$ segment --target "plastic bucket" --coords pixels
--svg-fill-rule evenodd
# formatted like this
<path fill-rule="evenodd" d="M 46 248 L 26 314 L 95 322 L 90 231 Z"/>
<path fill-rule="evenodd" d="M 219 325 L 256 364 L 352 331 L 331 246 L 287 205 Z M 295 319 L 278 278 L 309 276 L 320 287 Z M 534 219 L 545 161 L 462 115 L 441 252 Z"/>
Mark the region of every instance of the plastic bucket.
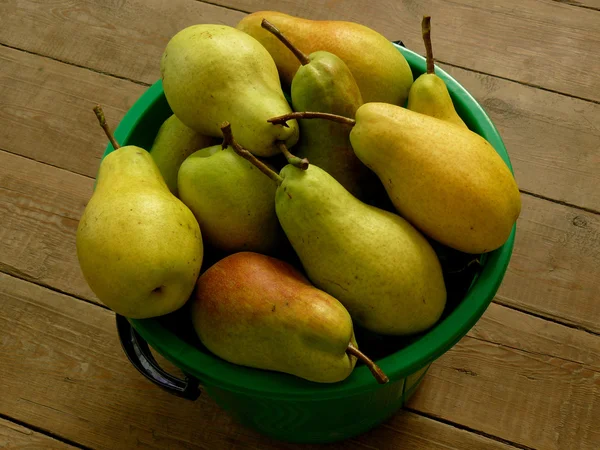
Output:
<path fill-rule="evenodd" d="M 388 418 L 401 408 L 418 386 L 431 363 L 451 348 L 469 331 L 482 315 L 497 292 L 506 271 L 512 251 L 516 224 L 507 242 L 500 248 L 483 256 L 481 268 L 467 286 L 460 299 L 448 306 L 441 320 L 427 332 L 414 338 L 399 350 L 376 360 L 391 380 L 386 386 L 377 384 L 365 366 L 359 364 L 344 382 L 332 384 L 319 384 L 281 373 L 253 369 L 230 364 L 206 350 L 192 332 L 185 308 L 167 317 L 127 321 L 121 317 L 120 332 L 124 348 L 130 359 L 145 376 L 179 394 L 193 398 L 196 387 L 191 385 L 198 379 L 208 395 L 240 422 L 264 434 L 280 440 L 309 443 L 324 443 L 348 438 L 369 430 Z M 149 149 L 160 125 L 171 113 L 159 81 L 149 88 L 126 114 L 114 134 L 121 145 L 134 144 Z M 501 138 L 492 122 L 478 103 L 461 85 L 441 69 L 435 71 L 446 83 L 459 114 L 470 128 L 487 139 L 501 156 L 512 171 L 512 166 Z M 179 383 L 157 368 L 139 340 L 140 336 L 157 351 L 189 375 L 189 379 Z M 404 54 L 416 77 L 425 71 L 425 61 L 423 57 L 395 43 L 398 50 Z M 132 327 L 131 333 L 124 329 L 123 322 Z M 104 156 L 113 150 L 109 143 Z"/>

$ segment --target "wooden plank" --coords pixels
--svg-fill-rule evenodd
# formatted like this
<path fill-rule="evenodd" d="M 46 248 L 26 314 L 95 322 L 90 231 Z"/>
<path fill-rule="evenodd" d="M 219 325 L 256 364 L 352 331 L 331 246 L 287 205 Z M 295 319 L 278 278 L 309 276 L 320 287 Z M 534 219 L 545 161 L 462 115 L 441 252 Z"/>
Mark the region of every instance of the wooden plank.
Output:
<path fill-rule="evenodd" d="M 600 55 L 596 50 L 600 45 L 600 12 L 544 0 L 513 0 L 501 2 L 481 2 L 474 0 L 447 2 L 440 0 L 366 3 L 359 0 L 328 2 L 325 7 L 319 3 L 287 0 L 277 3 L 276 10 L 314 19 L 332 19 L 357 21 L 373 28 L 392 40 L 401 39 L 411 48 L 423 53 L 419 22 L 423 14 L 431 14 L 433 18 L 435 55 L 440 61 L 600 102 Z M 176 0 L 169 2 L 158 0 L 115 2 L 89 2 L 75 6 L 68 0 L 55 1 L 50 9 L 42 0 L 8 0 L 0 6 L 0 42 L 12 46 L 132 79 L 152 83 L 158 78 L 158 60 L 169 38 L 183 27 L 197 23 L 224 23 L 233 26 L 243 17 L 243 13 L 192 0 Z M 272 3 L 266 0 L 219 0 L 211 2 L 246 11 L 273 9 Z M 26 30 L 36 29 L 36 33 L 22 33 Z"/>
<path fill-rule="evenodd" d="M 511 262 L 498 294 L 496 301 L 600 333 L 600 304 L 597 300 L 600 280 L 597 276 L 600 258 L 600 216 L 523 194 L 523 211 L 518 223 L 518 232 Z M 84 298 L 97 301 L 81 275 L 75 251 L 75 234 L 79 218 L 92 192 L 93 180 L 85 177 L 4 152 L 0 152 L 0 188 L 3 194 L 0 198 L 0 270 Z"/>
<path fill-rule="evenodd" d="M 511 159 L 517 181 L 521 189 L 550 198 L 600 212 L 600 115 L 600 105 L 504 80 L 441 64 L 441 66 L 470 92 L 488 113 L 501 135 Z"/>
<path fill-rule="evenodd" d="M 246 14 L 193 0 L 144 0 L 73 2 L 69 0 L 55 0 L 50 7 L 45 0 L 9 0 L 0 3 L 0 43 L 44 55 L 66 62 L 84 65 L 94 69 L 150 84 L 156 81 L 160 75 L 159 66 L 160 58 L 169 39 L 182 28 L 199 23 L 213 23 L 234 25 Z M 35 32 L 23 32 L 23 30 L 35 30 Z"/>
<path fill-rule="evenodd" d="M 538 353 L 532 353 L 466 337 L 432 366 L 422 384 L 410 402 L 410 408 L 461 424 L 467 424 L 470 428 L 504 438 L 523 446 L 547 449 L 600 449 L 600 430 L 597 426 L 597 419 L 600 415 L 600 372 L 583 365 L 566 360 L 546 355 L 546 348 L 538 348 Z M 519 341 L 525 339 L 524 335 L 519 337 Z"/>
<path fill-rule="evenodd" d="M 575 0 L 552 0 L 559 2 L 575 6 L 593 9 L 598 10 L 600 10 L 600 0 L 585 0 L 581 1 Z"/>
<path fill-rule="evenodd" d="M 326 3 L 291 0 L 279 1 L 275 9 L 269 0 L 216 0 L 214 3 L 250 12 L 272 9 L 305 18 L 320 20 L 328 19 L 356 21 L 376 30 L 391 40 L 401 39 L 408 47 L 424 55 L 420 26 L 422 15 L 427 14 L 432 16 L 434 56 L 440 61 L 591 100 L 600 101 L 600 54 L 597 50 L 600 46 L 600 12 L 545 0 L 508 0 L 500 2 L 483 2 L 476 0 L 461 0 L 450 2 L 439 0 L 421 0 L 398 2 L 389 0 L 372 3 L 359 0 L 331 1 Z"/>
<path fill-rule="evenodd" d="M 127 81 L 111 77 L 16 50 L 0 46 L 0 119 L 4 125 L 0 129 L 0 149 L 21 155 L 84 175 L 95 177 L 97 172 L 101 156 L 107 143 L 92 110 L 96 103 L 101 104 L 109 122 L 114 127 L 147 87 Z"/>
<path fill-rule="evenodd" d="M 106 144 L 106 140 L 91 113 L 91 107 L 97 102 L 102 103 L 109 121 L 115 125 L 144 90 L 144 86 L 0 46 L 0 120 L 11 125 L 0 128 L 0 149 L 25 156 L 95 178 L 99 161 Z M 526 191 L 600 212 L 600 154 L 598 147 L 600 136 L 600 105 L 533 88 L 486 75 L 442 65 L 452 75 L 468 89 L 487 111 L 498 128 L 509 151 L 520 187 Z"/>
<path fill-rule="evenodd" d="M 27 428 L 4 419 L 0 418 L 0 448 L 11 450 L 39 449 L 52 450 L 61 450 L 76 449 L 77 447 L 72 446 Z"/>
<path fill-rule="evenodd" d="M 582 330 L 569 328 L 562 325 L 511 309 L 498 304 L 492 303 L 480 320 L 467 335 L 477 339 L 517 349 L 530 353 L 538 353 L 543 350 L 544 354 L 553 357 L 568 360 L 586 366 L 595 371 L 600 372 L 600 340 L 598 336 Z"/>
<path fill-rule="evenodd" d="M 76 255 L 75 237 L 79 219 L 92 193 L 94 179 L 86 177 L 5 152 L 0 151 L 0 270 L 40 284 L 48 286 L 86 299 L 95 300 L 95 296 L 83 278 Z"/>
<path fill-rule="evenodd" d="M 0 412 L 21 421 L 53 430 L 59 436 L 93 448 L 129 449 L 134 448 L 196 448 L 209 449 L 232 448 L 279 449 L 319 449 L 321 446 L 301 446 L 279 443 L 265 438 L 233 421 L 204 393 L 197 402 L 187 401 L 170 395 L 148 382 L 129 364 L 121 350 L 116 333 L 113 314 L 109 311 L 4 274 L 0 274 L 0 340 L 2 344 L 0 356 Z M 408 412 L 402 412 L 382 426 L 348 442 L 327 446 L 332 449 L 360 448 L 371 449 L 450 449 L 483 448 L 495 450 L 507 450 L 514 447 Z"/>
<path fill-rule="evenodd" d="M 596 333 L 600 333 L 600 304 L 599 300 L 600 280 L 600 216 L 523 194 L 524 210 L 518 222 L 514 251 L 505 279 L 499 290 L 496 301 L 574 325 L 579 326 Z"/>

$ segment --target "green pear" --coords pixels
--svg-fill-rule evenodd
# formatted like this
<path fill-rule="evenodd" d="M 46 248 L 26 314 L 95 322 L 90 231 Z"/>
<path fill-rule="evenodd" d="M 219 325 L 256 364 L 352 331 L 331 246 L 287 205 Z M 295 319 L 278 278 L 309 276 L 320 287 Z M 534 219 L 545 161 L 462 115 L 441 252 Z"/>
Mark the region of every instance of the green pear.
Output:
<path fill-rule="evenodd" d="M 270 33 L 262 28 L 262 20 L 266 19 L 284 32 L 299 48 L 308 54 L 319 50 L 331 52 L 341 58 L 350 69 L 361 91 L 364 102 L 386 102 L 399 105 L 405 105 L 410 86 L 413 82 L 413 76 L 409 65 L 404 57 L 387 38 L 374 30 L 359 23 L 336 20 L 310 20 L 274 11 L 257 11 L 242 18 L 236 27 L 257 39 L 269 52 L 277 65 L 282 81 L 286 87 L 290 87 L 293 77 L 301 64 L 289 49 Z"/>
<path fill-rule="evenodd" d="M 428 241 L 410 224 L 400 216 L 364 203 L 354 197 L 326 172 L 313 164 L 304 172 L 289 164 L 280 171 L 282 182 L 276 193 L 276 212 L 282 227 L 303 265 L 309 278 L 316 286 L 337 298 L 349 311 L 354 321 L 370 331 L 388 335 L 408 335 L 426 330 L 437 322 L 445 308 L 446 292 L 440 263 Z"/>
<path fill-rule="evenodd" d="M 116 313 L 129 318 L 139 319 L 160 316 L 177 310 L 189 299 L 198 276 L 203 258 L 203 245 L 199 225 L 190 210 L 170 192 L 150 154 L 142 148 L 131 145 L 120 148 L 110 135 L 114 150 L 103 159 L 99 170 L 95 189 L 81 217 L 76 234 L 77 255 L 84 277 L 99 300 Z M 99 107 L 96 114 L 103 123 L 104 119 Z"/>
<path fill-rule="evenodd" d="M 363 103 L 360 90 L 351 72 L 342 59 L 330 52 L 318 51 L 306 55 L 296 47 L 273 25 L 263 19 L 263 26 L 277 37 L 294 53 L 301 63 L 292 80 L 291 87 L 291 100 L 294 111 L 316 111 L 354 117 L 356 111 Z M 375 174 L 362 163 L 353 152 L 349 138 L 351 128 L 347 125 L 329 121 L 303 120 L 299 120 L 301 132 L 299 141 L 294 150 L 298 157 L 307 158 L 310 163 L 316 165 L 330 174 L 357 198 L 364 200 L 374 192 L 373 186 L 382 186 Z"/>
<path fill-rule="evenodd" d="M 289 148 L 297 142 L 299 136 L 298 123 L 292 120 L 287 127 L 269 125 L 267 118 L 291 112 L 291 108 L 284 97 L 275 63 L 269 53 L 257 40 L 245 33 L 229 26 L 212 24 L 201 24 L 188 27 L 180 31 L 171 38 L 167 45 L 160 62 L 161 75 L 165 96 L 174 114 L 187 126 L 204 135 L 221 137 L 220 124 L 226 120 L 230 121 L 239 142 L 258 156 L 269 157 L 281 152 L 278 143 L 282 142 Z"/>
<path fill-rule="evenodd" d="M 178 309 L 188 300 L 200 270 L 203 257 L 203 246 L 199 225 L 190 210 L 170 192 L 150 154 L 143 149 L 135 146 L 126 146 L 114 151 L 105 157 L 100 167 L 96 188 L 81 218 L 77 231 L 76 241 L 78 258 L 83 274 L 91 289 L 103 303 L 117 313 L 129 318 L 146 318 L 163 315 Z"/>
<path fill-rule="evenodd" d="M 359 353 L 357 349 L 352 320 L 348 312 L 338 300 L 313 286 L 300 272 L 287 262 L 267 256 L 251 252 L 239 252 L 220 260 L 203 273 L 198 279 L 194 297 L 191 304 L 192 323 L 201 342 L 214 354 L 231 363 L 249 367 L 286 373 L 314 382 L 331 383 L 342 381 L 352 373 Z M 380 382 L 387 382 L 387 377 L 379 370 Z"/>
<path fill-rule="evenodd" d="M 318 288 L 338 299 L 348 310 L 354 322 L 373 332 L 386 335 L 408 335 L 423 331 L 434 325 L 441 316 L 446 302 L 446 292 L 441 265 L 431 245 L 411 224 L 398 215 L 367 204 L 357 199 L 329 174 L 311 163 L 305 171 L 288 163 L 277 175 L 236 142 L 228 128 L 224 126 L 225 141 L 231 144 L 237 153 L 250 161 L 273 180 L 277 187 L 275 203 L 277 217 L 311 282 Z"/>
<path fill-rule="evenodd" d="M 419 76 L 412 85 L 409 92 L 407 108 L 413 111 L 428 115 L 460 126 L 467 129 L 466 125 L 456 111 L 446 85 L 442 79 L 435 74 L 435 69 L 430 34 L 430 16 L 424 16 L 422 23 L 422 32 L 427 54 L 427 72 Z"/>
<path fill-rule="evenodd" d="M 518 186 L 508 166 L 487 140 L 466 128 L 456 126 L 452 123 L 396 106 L 382 103 L 369 103 L 360 107 L 356 114 L 356 124 L 351 131 L 350 138 L 356 155 L 380 177 L 397 211 L 425 234 L 443 244 L 466 253 L 484 253 L 498 248 L 506 242 L 520 213 L 521 201 Z"/>
<path fill-rule="evenodd" d="M 181 199 L 194 214 L 200 225 L 205 242 L 223 251 L 232 252 L 245 250 L 270 254 L 279 248 L 284 236 L 275 213 L 274 198 L 276 186 L 252 164 L 235 153 L 230 146 L 223 150 L 221 144 L 196 151 L 185 160 L 180 167 L 178 178 L 179 194 Z"/>
<path fill-rule="evenodd" d="M 208 147 L 217 143 L 216 138 L 202 135 L 183 124 L 175 115 L 171 115 L 161 125 L 150 150 L 150 154 L 158 167 L 169 189 L 174 195 L 178 196 L 177 183 L 177 176 L 179 168 L 183 161 L 192 153 L 197 150 Z"/>

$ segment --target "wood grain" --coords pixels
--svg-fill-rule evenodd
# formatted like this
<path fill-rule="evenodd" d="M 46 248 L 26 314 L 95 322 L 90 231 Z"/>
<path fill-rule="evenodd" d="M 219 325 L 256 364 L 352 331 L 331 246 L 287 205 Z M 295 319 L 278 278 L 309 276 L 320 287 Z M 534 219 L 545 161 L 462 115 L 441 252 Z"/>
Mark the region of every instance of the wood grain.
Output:
<path fill-rule="evenodd" d="M 0 46 L 0 120 L 4 124 L 0 129 L 0 149 L 21 155 L 84 175 L 95 177 L 99 166 L 101 156 L 107 143 L 92 110 L 93 106 L 100 103 L 110 124 L 114 127 L 147 87 L 127 81 L 118 79 L 9 48 Z"/>
<path fill-rule="evenodd" d="M 518 223 L 518 230 L 512 259 L 498 294 L 496 301 L 600 333 L 600 306 L 597 295 L 600 284 L 598 273 L 600 257 L 600 216 L 523 194 L 523 211 Z M 75 233 L 79 218 L 92 192 L 94 180 L 4 152 L 0 152 L 0 226 L 0 270 L 83 298 L 98 301 L 81 275 L 75 251 Z"/>
<path fill-rule="evenodd" d="M 512 258 L 504 281 L 500 288 L 496 301 L 574 325 L 579 326 L 596 333 L 600 333 L 600 304 L 599 300 L 600 266 L 600 216 L 525 195 L 523 197 L 525 210 L 518 222 L 518 228 Z"/>
<path fill-rule="evenodd" d="M 86 299 L 95 300 L 95 296 L 86 283 L 80 270 L 76 254 L 75 237 L 79 219 L 92 193 L 93 179 L 5 152 L 0 150 L 0 270 L 40 284 L 48 286 Z"/>
<path fill-rule="evenodd" d="M 420 25 L 422 16 L 429 13 L 432 17 L 432 36 L 435 58 L 444 62 L 587 99 L 600 101 L 600 54 L 597 50 L 600 46 L 600 12 L 545 0 L 508 0 L 500 2 L 483 2 L 476 0 L 459 0 L 450 2 L 442 0 L 380 1 L 372 3 L 357 0 L 318 2 L 300 2 L 296 0 L 281 0 L 275 8 L 270 0 L 217 0 L 212 2 L 250 12 L 273 9 L 286 13 L 311 19 L 330 19 L 355 21 L 373 28 L 391 40 L 401 39 L 409 48 L 424 54 Z"/>
<path fill-rule="evenodd" d="M 447 2 L 442 0 L 382 1 L 372 4 L 359 1 L 299 2 L 295 0 L 277 2 L 276 10 L 313 19 L 332 19 L 357 21 L 373 28 L 392 40 L 402 39 L 408 47 L 419 51 L 423 49 L 420 31 L 420 21 L 423 14 L 432 14 L 435 58 L 448 63 L 600 102 L 600 55 L 596 50 L 600 45 L 600 12 L 545 0 L 513 0 L 495 3 L 466 0 Z M 40 0 L 8 0 L 0 5 L 0 43 L 74 63 L 85 62 L 86 67 L 149 83 L 158 78 L 158 59 L 170 37 L 185 26 L 197 23 L 224 23 L 233 26 L 243 17 L 243 13 L 192 0 L 165 2 L 158 0 L 79 3 L 68 0 L 54 0 L 50 6 Z M 249 12 L 273 8 L 273 4 L 265 0 L 219 0 L 212 2 Z M 21 33 L 22 29 L 35 29 L 37 33 Z"/>
<path fill-rule="evenodd" d="M 596 426 L 600 411 L 600 372 L 584 365 L 545 355 L 546 348 L 539 348 L 535 354 L 466 337 L 431 367 L 422 385 L 410 402 L 410 407 L 437 417 L 463 424 L 480 431 L 504 438 L 523 446 L 544 449 L 581 449 L 594 450 L 600 447 L 600 429 Z M 526 336 L 518 336 L 522 340 Z"/>
<path fill-rule="evenodd" d="M 585 0 L 581 1 L 575 0 L 552 0 L 554 1 L 574 6 L 579 7 L 589 8 L 591 9 L 600 10 L 600 0 Z"/>
<path fill-rule="evenodd" d="M 31 450 L 35 449 L 56 450 L 72 450 L 77 448 L 17 424 L 0 418 L 0 448 L 10 450 Z"/>
<path fill-rule="evenodd" d="M 600 340 L 598 336 L 582 330 L 570 328 L 553 322 L 508 308 L 498 304 L 492 303 L 488 308 L 486 312 L 468 334 L 469 337 L 532 353 L 543 353 L 548 356 L 570 361 L 586 366 L 595 371 L 600 372 Z"/>
<path fill-rule="evenodd" d="M 441 64 L 441 66 L 470 92 L 486 111 L 501 135 L 511 160 L 520 189 L 550 198 L 600 212 L 600 125 L 600 105 L 549 92 L 501 79 Z"/>
<path fill-rule="evenodd" d="M 0 317 L 0 391 L 3 400 L 0 404 L 0 412 L 34 425 L 53 430 L 59 436 L 93 448 L 127 449 L 138 448 L 198 448 L 210 450 L 225 448 L 283 449 L 319 449 L 323 446 L 301 446 L 278 443 L 238 425 L 204 394 L 195 403 L 174 397 L 151 384 L 129 364 L 120 347 L 115 330 L 113 314 L 109 311 L 4 274 L 0 274 L 0 309 L 4 312 Z M 509 450 L 511 446 L 408 412 L 402 412 L 382 426 L 351 441 L 327 446 L 331 450 L 352 448 L 363 449 L 450 449 L 483 448 L 495 450 Z"/>
<path fill-rule="evenodd" d="M 50 3 L 44 0 L 10 0 L 0 3 L 0 43 L 75 64 L 82 64 L 93 69 L 150 84 L 158 80 L 160 58 L 169 39 L 176 33 L 185 27 L 199 23 L 235 24 L 243 17 L 243 13 L 191 0 L 112 0 L 84 2 L 69 0 L 54 0 Z M 35 33 L 24 33 L 23 30 L 35 30 Z"/>

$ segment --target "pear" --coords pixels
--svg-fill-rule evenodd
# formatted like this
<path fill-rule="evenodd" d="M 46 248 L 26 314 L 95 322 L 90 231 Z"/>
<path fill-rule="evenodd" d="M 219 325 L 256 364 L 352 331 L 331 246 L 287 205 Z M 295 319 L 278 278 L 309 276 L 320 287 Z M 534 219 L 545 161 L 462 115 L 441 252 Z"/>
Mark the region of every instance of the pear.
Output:
<path fill-rule="evenodd" d="M 335 54 L 347 64 L 359 87 L 364 101 L 369 102 L 376 101 L 402 105 L 406 103 L 409 89 L 413 81 L 413 76 L 409 65 L 404 57 L 389 40 L 371 28 L 353 22 L 325 20 L 326 21 L 309 20 L 273 11 L 258 11 L 243 18 L 235 27 L 256 38 L 269 52 L 277 65 L 283 83 L 286 88 L 290 87 L 294 76 L 301 63 L 286 46 L 261 26 L 262 19 L 266 19 L 273 24 L 299 48 L 307 54 L 320 50 Z"/>
<path fill-rule="evenodd" d="M 106 156 L 101 163 L 94 192 L 81 217 L 76 234 L 77 255 L 84 277 L 99 300 L 116 313 L 129 318 L 139 319 L 160 316 L 177 310 L 189 299 L 198 276 L 203 258 L 203 245 L 199 225 L 190 210 L 170 192 L 150 154 L 145 149 L 132 145 L 119 147 L 111 136 L 115 150 Z M 99 120 L 105 121 L 98 107 Z"/>
<path fill-rule="evenodd" d="M 196 151 L 182 163 L 178 175 L 179 197 L 190 208 L 200 225 L 205 243 L 226 252 L 233 252 L 245 250 L 271 254 L 278 249 L 284 236 L 275 213 L 274 199 L 276 187 L 252 164 L 235 153 L 231 147 L 223 149 L 221 144 Z"/>
<path fill-rule="evenodd" d="M 467 128 L 467 126 L 455 110 L 453 103 L 445 83 L 440 77 L 435 74 L 435 70 L 430 33 L 431 29 L 430 20 L 430 16 L 424 16 L 422 22 L 422 32 L 427 54 L 427 69 L 426 73 L 419 76 L 412 85 L 409 92 L 407 108 L 413 111 L 428 115 Z"/>
<path fill-rule="evenodd" d="M 286 235 L 298 256 L 310 280 L 315 286 L 336 298 L 346 307 L 355 323 L 373 332 L 386 335 L 408 335 L 424 331 L 435 324 L 445 308 L 446 292 L 441 266 L 436 254 L 424 236 L 400 216 L 364 203 L 354 197 L 328 173 L 311 163 L 306 171 L 289 164 L 278 173 L 269 174 L 278 186 L 275 203 L 277 216 Z M 226 139 L 240 155 L 250 160 L 267 174 L 270 170 L 233 140 L 229 129 L 223 129 Z"/>
<path fill-rule="evenodd" d="M 163 178 L 169 189 L 174 195 L 178 196 L 177 177 L 179 169 L 183 161 L 191 154 L 197 150 L 208 147 L 217 143 L 217 139 L 213 137 L 203 135 L 191 129 L 185 125 L 173 114 L 162 123 L 150 149 L 150 154 L 162 174 Z"/>
<path fill-rule="evenodd" d="M 510 169 L 488 141 L 470 130 L 436 118 L 391 105 L 380 103 L 372 103 L 361 106 L 356 113 L 356 124 L 349 135 L 356 155 L 380 177 L 397 211 L 425 234 L 443 244 L 466 253 L 485 253 L 496 249 L 506 242 L 520 213 L 521 203 L 519 189 Z"/>
<path fill-rule="evenodd" d="M 347 65 L 338 57 L 332 53 L 324 51 L 316 51 L 307 56 L 296 47 L 270 22 L 263 20 L 262 26 L 276 36 L 294 53 L 302 64 L 292 79 L 291 96 L 292 106 L 295 111 L 316 111 L 353 117 L 363 102 L 359 88 Z M 353 152 L 349 138 L 351 127 L 337 122 L 306 120 L 299 121 L 302 132 L 298 143 L 294 148 L 296 156 L 305 158 L 329 173 L 357 198 L 363 200 L 373 195 L 374 186 L 379 186 L 383 189 L 376 175 L 362 163 Z"/>
<path fill-rule="evenodd" d="M 165 96 L 174 114 L 187 126 L 204 135 L 220 137 L 220 124 L 226 120 L 231 122 L 239 141 L 258 156 L 268 157 L 280 153 L 279 141 L 291 147 L 297 142 L 299 134 L 298 125 L 293 121 L 286 126 L 272 127 L 265 121 L 270 117 L 292 111 L 283 94 L 275 62 L 264 47 L 254 38 L 232 27 L 223 25 L 201 24 L 185 28 L 172 37 L 165 48 L 160 64 L 161 75 Z"/>
<path fill-rule="evenodd" d="M 388 382 L 387 378 L 379 368 L 358 350 L 351 317 L 338 300 L 313 286 L 298 270 L 288 263 L 272 257 L 250 252 L 240 252 L 222 259 L 213 265 L 199 277 L 194 297 L 191 303 L 191 313 L 193 326 L 200 340 L 212 353 L 233 364 L 285 373 L 318 383 L 334 383 L 344 380 L 352 373 L 358 357 L 362 357 L 381 383 Z"/>
<path fill-rule="evenodd" d="M 487 140 L 465 127 L 459 127 L 450 122 L 386 103 L 365 103 L 357 110 L 355 119 L 337 115 L 314 112 L 296 112 L 269 119 L 271 123 L 282 124 L 291 118 L 327 119 L 353 126 L 349 137 L 355 153 L 362 162 L 375 172 L 382 182 L 395 209 L 423 233 L 442 244 L 465 253 L 479 254 L 497 249 L 506 242 L 521 211 L 521 201 L 518 186 L 508 166 Z"/>

